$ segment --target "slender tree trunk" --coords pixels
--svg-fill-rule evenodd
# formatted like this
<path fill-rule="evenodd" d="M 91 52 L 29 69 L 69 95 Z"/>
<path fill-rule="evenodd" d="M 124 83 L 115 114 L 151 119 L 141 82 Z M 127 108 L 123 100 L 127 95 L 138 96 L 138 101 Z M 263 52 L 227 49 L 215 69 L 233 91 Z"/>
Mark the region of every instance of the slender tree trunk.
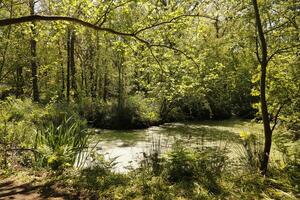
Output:
<path fill-rule="evenodd" d="M 71 78 L 71 86 L 74 93 L 74 97 L 75 99 L 78 98 L 77 84 L 76 79 L 76 75 L 75 58 L 75 41 L 76 39 L 75 32 L 76 31 L 72 30 L 70 32 L 70 62 Z"/>
<path fill-rule="evenodd" d="M 76 77 L 75 58 L 75 33 L 73 29 L 69 28 L 68 27 L 68 31 L 67 36 L 68 36 L 67 41 L 67 81 L 67 99 L 68 103 L 70 100 L 70 93 L 72 89 L 74 93 L 73 97 L 76 99 L 78 98 L 77 86 L 76 81 Z"/>
<path fill-rule="evenodd" d="M 115 61 L 115 64 L 118 70 L 118 109 L 119 113 L 122 111 L 124 103 L 123 94 L 123 66 L 122 66 L 123 64 L 121 58 L 117 58 L 119 57 L 116 58 L 119 60 Z"/>
<path fill-rule="evenodd" d="M 252 0 L 252 1 L 254 8 L 256 22 L 257 30 L 259 35 L 259 39 L 261 44 L 261 58 L 259 61 L 261 65 L 260 87 L 260 91 L 261 109 L 264 128 L 264 133 L 265 139 L 263 157 L 261 161 L 261 170 L 264 175 L 266 174 L 270 153 L 272 141 L 272 131 L 270 125 L 269 113 L 268 110 L 266 98 L 266 80 L 268 61 L 267 43 L 264 34 L 262 24 L 258 7 L 257 0 Z"/>
<path fill-rule="evenodd" d="M 23 93 L 23 86 L 24 82 L 23 77 L 23 67 L 19 65 L 18 67 L 17 65 L 16 72 L 16 97 L 20 97 Z"/>
<path fill-rule="evenodd" d="M 219 21 L 220 23 L 219 18 L 217 15 L 215 22 L 214 26 L 215 24 L 216 34 L 216 38 L 219 38 L 220 36 L 220 28 Z"/>
<path fill-rule="evenodd" d="M 35 39 L 36 35 L 36 30 L 35 23 L 33 20 L 31 28 L 32 36 L 32 37 L 30 41 L 31 51 L 31 63 L 32 81 L 32 87 L 33 97 L 33 101 L 38 102 L 40 98 L 39 94 L 38 81 L 38 73 L 37 56 L 36 49 L 37 43 Z M 35 4 L 34 0 L 30 0 L 29 6 L 30 8 L 30 14 L 33 15 L 35 14 Z"/>
<path fill-rule="evenodd" d="M 92 98 L 96 98 L 97 96 L 98 82 L 99 76 L 98 76 L 100 68 L 99 61 L 100 60 L 99 57 L 100 46 L 99 45 L 99 36 L 97 31 L 96 34 L 96 48 L 95 57 L 96 55 L 95 60 L 95 73 L 92 89 L 93 87 L 92 94 Z"/>
<path fill-rule="evenodd" d="M 67 37 L 67 68 L 66 83 L 66 92 L 67 102 L 71 101 L 70 100 L 70 73 L 71 70 L 69 69 L 71 68 L 70 65 L 71 61 L 70 63 L 70 48 L 71 44 L 70 39 L 70 31 L 68 28 Z"/>
<path fill-rule="evenodd" d="M 84 64 L 84 90 L 87 97 L 89 94 L 88 90 L 88 86 L 87 75 L 88 77 L 87 72 L 87 61 L 85 61 Z"/>
<path fill-rule="evenodd" d="M 90 62 L 89 65 L 89 74 L 90 72 L 89 81 L 89 96 L 93 97 L 94 95 L 94 86 L 93 88 L 94 84 L 93 85 L 94 81 L 94 76 L 95 70 L 94 72 L 93 62 Z"/>
<path fill-rule="evenodd" d="M 108 72 L 108 67 L 106 62 L 105 64 L 104 73 L 104 77 L 103 92 L 103 101 L 106 102 L 108 97 L 108 89 L 109 85 Z"/>
<path fill-rule="evenodd" d="M 65 86 L 65 76 L 64 65 L 63 58 L 63 54 L 60 48 L 60 47 L 58 47 L 59 55 L 61 60 L 61 70 L 60 74 L 61 78 L 61 91 L 60 95 L 62 99 L 64 98 Z M 60 42 L 58 42 L 58 46 L 59 46 L 60 46 Z"/>
<path fill-rule="evenodd" d="M 99 97 L 103 97 L 103 77 L 101 75 L 102 71 L 99 67 L 98 71 L 99 69 L 97 77 L 97 96 Z M 103 64 L 102 61 L 101 64 Z"/>
<path fill-rule="evenodd" d="M 95 62 L 94 64 L 94 55 L 95 57 L 94 46 L 92 45 L 90 45 L 88 51 L 88 60 L 89 76 L 89 91 L 88 96 L 92 97 L 93 99 L 94 87 L 95 71 L 94 66 Z"/>
<path fill-rule="evenodd" d="M 118 73 L 118 108 L 120 111 L 121 105 L 121 92 L 122 88 L 121 83 L 121 67 L 119 63 L 119 60 L 115 61 L 115 63 L 116 67 L 117 65 Z"/>
<path fill-rule="evenodd" d="M 84 91 L 84 66 L 82 60 L 80 60 L 81 72 L 81 78 L 80 85 L 81 91 Z"/>

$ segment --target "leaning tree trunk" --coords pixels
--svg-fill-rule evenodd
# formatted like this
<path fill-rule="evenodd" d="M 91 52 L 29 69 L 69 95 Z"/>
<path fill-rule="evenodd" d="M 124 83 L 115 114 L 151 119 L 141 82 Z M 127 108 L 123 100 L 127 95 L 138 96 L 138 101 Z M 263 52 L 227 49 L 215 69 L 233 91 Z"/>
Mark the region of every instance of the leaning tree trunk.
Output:
<path fill-rule="evenodd" d="M 254 8 L 256 23 L 258 33 L 260 42 L 261 44 L 261 59 L 259 59 L 259 61 L 261 66 L 260 87 L 260 95 L 261 107 L 262 117 L 264 128 L 264 133 L 265 139 L 263 156 L 261 162 L 261 167 L 260 167 L 262 174 L 266 174 L 268 165 L 271 147 L 272 141 L 272 131 L 270 126 L 270 122 L 267 104 L 266 97 L 266 80 L 268 61 L 267 43 L 264 34 L 258 7 L 257 0 L 252 0 L 252 1 Z"/>
<path fill-rule="evenodd" d="M 32 81 L 32 87 L 33 97 L 33 101 L 38 102 L 40 98 L 39 96 L 38 79 L 37 71 L 38 71 L 36 47 L 37 45 L 36 39 L 35 41 L 36 31 L 35 23 L 33 20 L 31 28 L 32 36 L 32 37 L 30 41 L 31 51 L 31 63 Z M 30 10 L 30 14 L 33 15 L 35 14 L 35 4 L 34 0 L 30 0 L 29 4 Z"/>

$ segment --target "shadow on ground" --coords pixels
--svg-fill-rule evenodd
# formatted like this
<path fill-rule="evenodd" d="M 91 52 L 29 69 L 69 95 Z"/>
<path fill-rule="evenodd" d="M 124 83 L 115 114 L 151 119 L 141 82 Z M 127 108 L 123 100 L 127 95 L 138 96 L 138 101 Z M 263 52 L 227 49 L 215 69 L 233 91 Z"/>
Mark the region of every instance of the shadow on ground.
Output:
<path fill-rule="evenodd" d="M 54 185 L 53 183 L 49 183 L 42 185 L 38 185 L 34 183 L 34 181 L 27 183 L 19 183 L 18 181 L 5 179 L 2 182 L 0 179 L 0 200 L 44 200 L 42 199 L 57 200 L 79 199 L 80 194 L 75 194 L 68 192 L 63 191 L 55 186 Z"/>

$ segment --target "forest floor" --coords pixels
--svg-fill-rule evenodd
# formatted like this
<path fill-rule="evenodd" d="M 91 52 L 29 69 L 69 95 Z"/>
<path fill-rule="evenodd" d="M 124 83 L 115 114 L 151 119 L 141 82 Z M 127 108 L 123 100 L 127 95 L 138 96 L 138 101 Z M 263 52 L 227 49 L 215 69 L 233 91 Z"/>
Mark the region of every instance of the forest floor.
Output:
<path fill-rule="evenodd" d="M 50 200 L 54 200 L 77 199 L 82 199 L 75 191 L 71 191 L 67 188 L 63 188 L 62 186 L 58 186 L 52 183 L 42 183 L 45 181 L 37 180 L 20 180 L 16 177 L 12 177 L 6 178 L 0 176 L 0 200 L 43 200 L 45 199 Z"/>
<path fill-rule="evenodd" d="M 42 197 L 39 193 L 38 191 L 41 186 L 37 185 L 34 185 L 30 182 L 27 183 L 19 182 L 10 178 L 6 178 L 6 179 L 0 181 L 0 199 L 3 200 L 9 199 L 22 200 L 27 200 L 42 199 Z"/>

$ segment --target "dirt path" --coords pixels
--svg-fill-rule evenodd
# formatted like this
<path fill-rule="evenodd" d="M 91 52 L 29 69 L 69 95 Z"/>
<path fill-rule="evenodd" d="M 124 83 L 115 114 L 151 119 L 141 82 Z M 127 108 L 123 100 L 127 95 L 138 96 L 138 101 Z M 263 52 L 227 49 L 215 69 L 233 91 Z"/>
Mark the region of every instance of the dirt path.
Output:
<path fill-rule="evenodd" d="M 11 180 L 5 179 L 0 182 L 0 200 L 12 199 L 19 200 L 28 200 L 41 199 L 41 198 L 38 192 L 37 194 L 38 186 L 33 186 L 29 183 L 23 184 L 19 184 L 16 182 Z"/>
<path fill-rule="evenodd" d="M 12 178 L 7 178 L 3 179 L 0 175 L 0 200 L 46 200 L 44 199 L 51 200 L 55 200 L 76 199 L 81 199 L 75 195 L 74 195 L 61 191 L 49 184 L 45 185 L 38 185 L 40 184 L 33 182 L 35 181 L 30 182 L 22 183 Z"/>

